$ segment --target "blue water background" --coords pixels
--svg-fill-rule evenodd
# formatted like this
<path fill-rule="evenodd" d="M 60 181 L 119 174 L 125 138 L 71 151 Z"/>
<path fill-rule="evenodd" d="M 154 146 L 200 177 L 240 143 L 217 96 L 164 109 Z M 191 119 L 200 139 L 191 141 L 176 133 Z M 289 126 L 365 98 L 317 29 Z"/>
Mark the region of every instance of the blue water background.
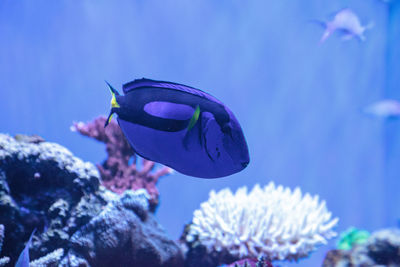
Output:
<path fill-rule="evenodd" d="M 125 82 L 142 77 L 179 82 L 203 89 L 220 99 L 234 111 L 244 130 L 251 154 L 251 163 L 244 171 L 229 177 L 213 180 L 200 179 L 177 174 L 164 178 L 158 184 L 162 199 L 156 216 L 172 238 L 178 238 L 185 224 L 191 220 L 193 211 L 208 198 L 209 190 L 229 187 L 234 190 L 243 185 L 266 184 L 271 181 L 293 188 L 299 186 L 303 191 L 318 195 L 327 202 L 328 207 L 340 220 L 337 230 L 341 231 L 351 226 L 372 230 L 395 225 L 400 215 L 399 171 L 400 161 L 400 120 L 386 121 L 365 116 L 360 110 L 365 106 L 386 97 L 400 98 L 400 55 L 398 46 L 400 42 L 400 14 L 399 1 L 394 1 L 389 5 L 377 0 L 291 1 L 185 0 L 87 1 L 0 0 L 0 7 L 0 132 L 38 134 L 48 140 L 60 143 L 85 160 L 97 163 L 106 157 L 105 146 L 68 130 L 73 121 L 90 121 L 99 115 L 108 113 L 110 96 L 105 84 L 105 78 L 118 89 Z M 334 12 L 348 6 L 358 14 L 363 24 L 374 22 L 375 26 L 366 32 L 366 42 L 352 41 L 342 42 L 337 35 L 332 36 L 322 45 L 317 45 L 324 29 L 308 20 L 315 19 L 327 19 Z M 297 264 L 284 264 L 284 266 L 320 266 L 326 250 L 335 246 L 333 241 Z"/>

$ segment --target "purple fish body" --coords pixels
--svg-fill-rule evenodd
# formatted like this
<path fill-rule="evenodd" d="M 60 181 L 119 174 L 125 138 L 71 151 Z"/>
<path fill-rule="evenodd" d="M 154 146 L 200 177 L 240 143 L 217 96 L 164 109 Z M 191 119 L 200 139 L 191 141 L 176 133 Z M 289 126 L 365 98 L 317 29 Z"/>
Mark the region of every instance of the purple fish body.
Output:
<path fill-rule="evenodd" d="M 185 85 L 162 81 L 156 81 L 142 78 L 123 85 L 124 96 L 120 95 L 116 92 L 115 100 L 117 104 L 111 110 L 110 116 L 115 112 L 118 116 L 118 122 L 124 134 L 137 154 L 150 160 L 161 163 L 172 168 L 181 173 L 192 176 L 204 178 L 215 178 L 227 176 L 243 170 L 249 164 L 249 154 L 244 135 L 239 123 L 231 111 L 221 102 L 214 97 L 200 90 Z"/>

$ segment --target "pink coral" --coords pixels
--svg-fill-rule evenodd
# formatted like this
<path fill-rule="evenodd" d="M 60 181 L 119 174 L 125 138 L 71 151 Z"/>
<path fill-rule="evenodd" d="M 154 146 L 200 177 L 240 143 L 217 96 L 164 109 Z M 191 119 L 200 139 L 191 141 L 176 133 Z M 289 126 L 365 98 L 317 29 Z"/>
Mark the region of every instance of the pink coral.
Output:
<path fill-rule="evenodd" d="M 262 256 L 260 259 L 252 258 L 248 258 L 239 260 L 232 263 L 226 266 L 227 267 L 273 267 L 272 263 L 264 258 Z"/>
<path fill-rule="evenodd" d="M 152 161 L 143 158 L 141 170 L 137 169 L 137 158 L 134 151 L 126 139 L 119 126 L 115 121 L 111 121 L 109 125 L 105 128 L 106 117 L 102 116 L 86 124 L 82 122 L 74 123 L 71 129 L 77 131 L 81 134 L 95 139 L 106 144 L 106 149 L 108 157 L 101 165 L 97 163 L 97 167 L 100 173 L 103 185 L 111 191 L 121 194 L 128 189 L 136 190 L 142 188 L 146 189 L 150 196 L 150 204 L 153 210 L 157 206 L 159 193 L 156 187 L 156 184 L 159 178 L 172 172 L 172 169 L 168 167 L 163 167 L 157 171 L 153 171 L 156 164 Z M 134 160 L 130 163 L 130 159 Z"/>

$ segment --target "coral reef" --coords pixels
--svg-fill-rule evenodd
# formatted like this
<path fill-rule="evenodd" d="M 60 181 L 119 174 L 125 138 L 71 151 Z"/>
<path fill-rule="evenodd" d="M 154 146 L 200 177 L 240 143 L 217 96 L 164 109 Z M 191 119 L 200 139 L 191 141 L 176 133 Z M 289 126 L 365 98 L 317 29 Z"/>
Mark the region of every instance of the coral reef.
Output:
<path fill-rule="evenodd" d="M 372 233 L 366 242 L 361 244 L 357 244 L 350 250 L 344 250 L 338 249 L 329 251 L 326 256 L 323 263 L 323 267 L 357 266 L 363 267 L 374 266 L 384 266 L 393 267 L 400 266 L 400 229 L 384 229 Z"/>
<path fill-rule="evenodd" d="M 24 241 L 28 240 L 30 234 L 36 227 L 37 231 L 31 247 L 31 258 L 39 258 L 59 248 L 66 248 L 70 234 L 74 232 L 81 226 L 88 222 L 90 218 L 99 212 L 101 208 L 106 202 L 96 197 L 99 186 L 99 177 L 97 169 L 91 163 L 86 163 L 75 157 L 65 148 L 57 144 L 43 141 L 36 137 L 32 138 L 19 136 L 15 139 L 8 135 L 0 134 L 0 223 L 4 224 L 6 230 L 4 252 L 12 259 L 10 264 L 14 264 L 19 252 L 23 250 Z M 62 201 L 69 203 L 65 208 L 55 208 Z M 83 202 L 87 202 L 88 209 L 80 209 Z"/>
<path fill-rule="evenodd" d="M 30 262 L 29 266 L 32 267 L 42 267 L 44 266 L 49 267 L 53 266 L 56 267 L 64 254 L 64 249 L 60 248 L 38 259 L 31 262 Z"/>
<path fill-rule="evenodd" d="M 63 249 L 58 249 L 53 252 L 41 258 L 29 263 L 29 267 L 44 267 L 42 266 L 51 267 L 56 267 L 59 262 L 59 261 L 63 255 L 64 251 Z M 4 225 L 0 225 L 0 252 L 2 251 L 1 250 L 4 238 Z M 10 258 L 8 257 L 3 257 L 1 258 L 0 259 L 0 266 L 5 266 L 10 262 Z"/>
<path fill-rule="evenodd" d="M 77 131 L 84 135 L 95 139 L 106 144 L 106 149 L 108 157 L 101 165 L 97 164 L 101 177 L 102 183 L 105 187 L 116 193 L 121 194 L 128 189 L 136 190 L 144 187 L 150 195 L 151 210 L 154 210 L 158 203 L 158 198 L 159 194 L 156 185 L 159 178 L 172 172 L 172 169 L 168 167 L 163 167 L 153 173 L 155 163 L 146 159 L 142 161 L 142 168 L 138 170 L 137 163 L 137 157 L 118 125 L 115 121 L 111 121 L 105 129 L 106 117 L 99 117 L 94 120 L 86 124 L 82 122 L 74 123 L 70 130 Z"/>
<path fill-rule="evenodd" d="M 10 260 L 9 257 L 4 257 L 0 258 L 0 266 L 4 266 L 8 263 L 9 263 Z"/>
<path fill-rule="evenodd" d="M 138 171 L 135 164 L 129 164 L 131 158 L 122 154 L 117 157 L 124 157 L 123 163 L 114 155 L 100 169 L 110 175 L 116 174 L 123 178 L 128 173 L 120 174 L 122 166 L 129 166 L 135 191 L 125 188 L 123 194 L 117 194 L 100 185 L 100 175 L 96 167 L 73 156 L 71 152 L 58 144 L 47 142 L 40 137 L 19 135 L 14 138 L 0 133 L 0 250 L 4 240 L 3 253 L 9 257 L 0 258 L 0 266 L 8 261 L 14 264 L 31 232 L 36 229 L 29 251 L 32 261 L 30 266 L 100 266 L 168 266 L 213 267 L 225 263 L 236 266 L 272 267 L 271 261 L 304 257 L 318 245 L 335 235 L 332 228 L 337 222 L 327 210 L 324 202 L 307 194 L 303 195 L 299 189 L 292 191 L 281 186 L 277 187 L 272 183 L 263 188 L 257 186 L 248 194 L 246 188 L 241 188 L 234 194 L 228 189 L 210 193 L 210 199 L 194 212 L 193 223 L 187 226 L 180 246 L 168 238 L 153 214 L 155 204 L 157 175 L 165 173 L 166 168 L 152 175 L 153 162 L 144 161 L 144 169 Z M 113 140 L 105 142 L 113 150 L 117 150 Z M 93 124 L 102 125 L 101 120 Z M 185 260 L 181 249 L 187 255 Z M 152 181 L 146 185 L 147 178 Z M 94 130 L 88 126 L 87 131 Z"/>
<path fill-rule="evenodd" d="M 365 243 L 370 235 L 368 231 L 362 230 L 360 230 L 354 227 L 350 227 L 350 228 L 340 234 L 338 243 L 337 248 L 340 249 L 345 250 L 349 250 L 358 244 L 362 244 Z"/>
<path fill-rule="evenodd" d="M 0 253 L 2 248 L 2 247 L 4 239 L 4 225 L 1 225 L 0 223 Z M 5 256 L 0 258 L 0 266 L 5 266 L 10 260 L 10 258 Z"/>
<path fill-rule="evenodd" d="M 0 224 L 4 224 L 7 231 L 4 237 L 3 253 L 10 257 L 10 263 L 14 265 L 19 253 L 24 249 L 24 241 L 28 239 L 33 229 L 38 229 L 33 237 L 30 253 L 32 259 L 48 257 L 37 260 L 48 261 L 50 266 L 62 257 L 61 262 L 66 266 L 90 266 L 89 262 L 96 262 L 101 255 L 97 253 L 105 244 L 100 244 L 93 239 L 98 237 L 100 232 L 103 239 L 113 240 L 120 252 L 117 258 L 123 262 L 126 261 L 126 257 L 140 257 L 136 255 L 127 255 L 126 251 L 137 241 L 141 244 L 147 242 L 153 257 L 159 259 L 154 266 L 161 266 L 166 262 L 170 261 L 179 263 L 182 257 L 177 245 L 166 237 L 159 225 L 155 221 L 153 215 L 144 208 L 148 203 L 147 194 L 144 190 L 126 195 L 119 196 L 101 186 L 98 171 L 94 165 L 83 161 L 75 157 L 66 148 L 54 143 L 46 142 L 39 138 L 21 136 L 14 138 L 8 135 L 0 134 Z M 100 223 L 97 232 L 88 232 L 95 222 L 100 222 L 105 219 L 105 210 L 114 212 L 110 216 L 119 215 L 118 219 L 109 224 L 105 223 Z M 129 226 L 136 230 L 121 226 L 126 222 L 125 217 L 129 218 Z M 93 251 L 98 254 L 94 256 L 82 253 L 82 251 Z M 78 243 L 80 234 L 86 243 Z M 129 253 L 142 253 L 139 249 Z M 116 249 L 108 249 L 115 253 Z"/>
<path fill-rule="evenodd" d="M 236 261 L 228 265 L 224 265 L 227 267 L 257 267 L 257 264 L 258 260 L 256 259 L 251 258 L 249 259 L 244 259 Z"/>
<path fill-rule="evenodd" d="M 249 194 L 246 187 L 239 188 L 234 195 L 228 188 L 217 192 L 211 190 L 209 200 L 201 204 L 201 208 L 195 211 L 192 223 L 188 228 L 185 236 L 188 246 L 187 259 L 188 263 L 201 262 L 198 266 L 213 266 L 223 263 L 228 263 L 238 259 L 259 257 L 264 256 L 269 260 L 296 260 L 309 254 L 317 245 L 324 244 L 337 234 L 331 229 L 339 222 L 337 218 L 331 219 L 331 214 L 327 209 L 324 201 L 320 202 L 317 196 L 312 197 L 308 194 L 303 195 L 298 187 L 292 192 L 289 188 L 277 187 L 272 182 L 263 188 L 257 184 Z"/>
<path fill-rule="evenodd" d="M 164 231 L 156 222 L 153 215 L 149 211 L 149 206 L 147 201 L 148 195 L 144 188 L 133 192 L 129 189 L 117 200 L 110 201 L 100 214 L 94 218 L 85 226 L 71 237 L 71 249 L 69 253 L 84 259 L 92 266 L 183 266 L 183 256 L 177 244 L 166 237 Z M 64 262 L 67 263 L 68 255 Z"/>
<path fill-rule="evenodd" d="M 272 263 L 264 258 L 265 257 L 260 257 L 259 259 L 251 258 L 244 259 L 237 261 L 234 262 L 228 265 L 225 266 L 228 267 L 273 267 Z"/>

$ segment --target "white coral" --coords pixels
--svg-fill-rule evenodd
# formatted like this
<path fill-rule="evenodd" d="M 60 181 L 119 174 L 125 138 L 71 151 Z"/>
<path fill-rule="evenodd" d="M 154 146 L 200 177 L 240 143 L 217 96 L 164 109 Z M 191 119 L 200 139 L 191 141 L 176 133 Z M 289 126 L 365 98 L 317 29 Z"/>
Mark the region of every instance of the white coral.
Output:
<path fill-rule="evenodd" d="M 29 266 L 32 267 L 41 267 L 56 266 L 64 254 L 64 250 L 63 248 L 59 248 L 48 254 L 36 260 L 29 263 Z"/>
<path fill-rule="evenodd" d="M 300 189 L 296 188 L 293 192 L 288 188 L 277 186 L 272 182 L 263 188 L 257 185 L 247 194 L 247 187 L 239 188 L 234 195 L 228 187 L 218 192 L 211 191 L 208 201 L 201 204 L 200 209 L 196 210 L 187 237 L 187 242 L 193 242 L 196 238 L 211 251 L 220 251 L 225 248 L 233 255 L 240 258 L 265 256 L 272 260 L 296 259 L 307 256 L 317 245 L 326 244 L 327 240 L 337 235 L 332 229 L 338 223 L 338 218 L 331 219 L 331 213 L 327 210 L 325 201 L 319 201 L 318 195 L 312 197 L 308 193 L 303 196 Z"/>
<path fill-rule="evenodd" d="M 1 253 L 2 246 L 4 239 L 4 225 L 0 224 L 0 251 Z M 5 266 L 10 260 L 10 258 L 8 257 L 1 257 L 0 260 L 0 266 Z"/>

